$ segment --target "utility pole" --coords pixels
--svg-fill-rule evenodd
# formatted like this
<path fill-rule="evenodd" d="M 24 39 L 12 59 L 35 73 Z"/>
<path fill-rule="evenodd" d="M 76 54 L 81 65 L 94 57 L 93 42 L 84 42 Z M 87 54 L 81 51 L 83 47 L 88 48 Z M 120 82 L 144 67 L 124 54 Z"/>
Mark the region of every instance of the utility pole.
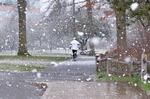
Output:
<path fill-rule="evenodd" d="M 74 37 L 76 37 L 76 30 L 75 17 L 75 0 L 73 0 L 73 29 Z"/>

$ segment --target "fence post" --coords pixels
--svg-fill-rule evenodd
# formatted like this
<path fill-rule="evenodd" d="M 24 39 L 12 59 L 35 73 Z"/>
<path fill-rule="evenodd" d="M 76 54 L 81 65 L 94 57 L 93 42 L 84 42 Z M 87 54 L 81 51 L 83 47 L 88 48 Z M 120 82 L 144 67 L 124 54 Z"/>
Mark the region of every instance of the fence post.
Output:
<path fill-rule="evenodd" d="M 141 80 L 144 80 L 144 75 L 148 74 L 147 73 L 147 55 L 144 53 L 142 53 L 141 62 Z"/>
<path fill-rule="evenodd" d="M 109 66 L 111 65 L 111 61 L 108 57 L 106 60 L 107 70 L 107 76 L 109 73 Z"/>
<path fill-rule="evenodd" d="M 95 58 L 96 56 L 96 70 L 98 73 L 99 67 L 99 56 L 100 58 L 99 54 L 96 54 Z"/>
<path fill-rule="evenodd" d="M 129 64 L 130 74 L 129 74 L 131 77 L 133 70 L 133 57 L 131 55 L 131 60 Z"/>

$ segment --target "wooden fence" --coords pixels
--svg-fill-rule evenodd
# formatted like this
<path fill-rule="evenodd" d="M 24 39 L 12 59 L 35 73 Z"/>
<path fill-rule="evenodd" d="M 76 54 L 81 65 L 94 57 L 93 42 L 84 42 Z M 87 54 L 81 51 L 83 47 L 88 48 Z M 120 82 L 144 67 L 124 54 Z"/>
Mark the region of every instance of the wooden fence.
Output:
<path fill-rule="evenodd" d="M 122 75 L 130 75 L 136 73 L 137 74 L 141 71 L 139 69 L 140 65 L 138 64 L 132 63 L 128 63 L 124 62 L 111 59 L 104 59 L 106 60 L 101 60 L 95 64 L 97 64 L 97 71 L 106 71 L 107 73 L 107 74 Z"/>
<path fill-rule="evenodd" d="M 145 73 L 149 73 L 150 75 L 150 61 L 147 60 L 147 58 L 143 59 L 144 57 L 141 58 L 141 61 L 135 61 L 137 62 L 132 61 L 132 58 L 130 62 L 119 61 L 115 59 L 111 58 L 107 58 L 106 56 L 101 54 L 97 54 L 96 57 L 96 71 L 105 71 L 108 73 L 106 74 L 122 75 L 128 75 L 137 74 L 141 75 L 141 79 L 145 74 Z"/>
<path fill-rule="evenodd" d="M 150 79 L 150 61 L 147 60 L 147 55 L 143 53 L 141 57 L 141 80 L 145 80 Z"/>

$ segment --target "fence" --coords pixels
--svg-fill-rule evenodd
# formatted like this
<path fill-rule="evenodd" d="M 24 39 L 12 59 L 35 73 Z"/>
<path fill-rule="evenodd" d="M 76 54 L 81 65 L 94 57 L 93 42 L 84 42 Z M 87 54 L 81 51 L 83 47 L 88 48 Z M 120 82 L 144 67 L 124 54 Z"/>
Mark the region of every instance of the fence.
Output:
<path fill-rule="evenodd" d="M 144 53 L 141 59 L 141 61 L 136 61 L 136 62 L 131 59 L 129 62 L 119 61 L 115 59 L 111 58 L 107 58 L 106 56 L 101 54 L 97 54 L 96 57 L 96 70 L 99 71 L 105 71 L 108 73 L 106 74 L 122 75 L 128 75 L 137 74 L 141 75 L 142 80 L 144 76 L 144 75 L 148 73 L 150 74 L 150 61 L 148 61 L 146 55 L 145 57 Z"/>
<path fill-rule="evenodd" d="M 150 61 L 148 61 L 147 56 L 147 55 L 143 53 L 141 59 L 141 79 L 144 80 L 150 79 Z"/>
<path fill-rule="evenodd" d="M 97 70 L 98 71 L 106 71 L 107 73 L 107 74 L 122 75 L 130 75 L 136 73 L 136 74 L 139 73 L 140 70 L 139 69 L 140 65 L 138 63 L 130 62 L 129 63 L 121 61 L 116 60 L 114 59 L 108 58 L 106 59 L 102 59 L 98 60 L 96 64 Z"/>
<path fill-rule="evenodd" d="M 96 71 L 106 71 L 108 75 L 109 74 L 120 75 L 125 75 L 140 74 L 141 76 L 141 80 L 145 80 L 150 79 L 150 61 L 147 60 L 147 55 L 143 53 L 141 56 L 141 61 L 136 61 L 136 62 L 131 59 L 129 62 L 119 61 L 115 59 L 111 58 L 107 58 L 105 55 L 101 54 L 96 54 Z"/>

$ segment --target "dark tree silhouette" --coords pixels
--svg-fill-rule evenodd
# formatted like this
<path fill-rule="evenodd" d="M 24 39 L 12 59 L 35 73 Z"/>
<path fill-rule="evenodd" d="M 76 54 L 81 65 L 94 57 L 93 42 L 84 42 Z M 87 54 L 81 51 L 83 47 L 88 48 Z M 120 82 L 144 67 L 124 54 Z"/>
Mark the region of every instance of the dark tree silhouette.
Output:
<path fill-rule="evenodd" d="M 28 56 L 29 54 L 27 50 L 27 46 L 26 33 L 26 7 L 27 5 L 26 0 L 17 0 L 18 13 L 19 17 L 19 42 L 18 55 L 21 56 Z"/>

